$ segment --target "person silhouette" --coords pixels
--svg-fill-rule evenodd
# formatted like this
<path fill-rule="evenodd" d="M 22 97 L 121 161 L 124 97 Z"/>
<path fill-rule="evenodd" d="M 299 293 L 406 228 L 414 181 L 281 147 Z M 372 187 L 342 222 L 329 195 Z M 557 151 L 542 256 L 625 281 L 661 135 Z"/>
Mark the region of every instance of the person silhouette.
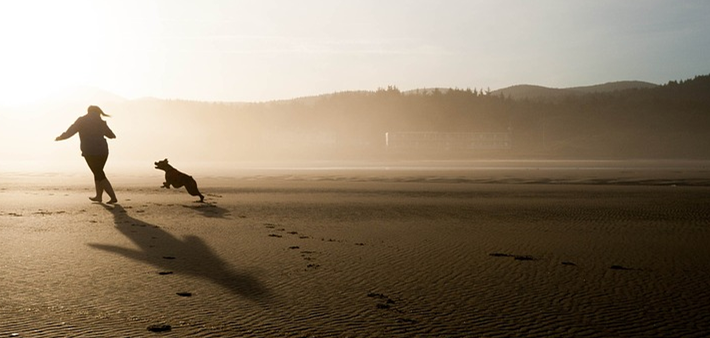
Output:
<path fill-rule="evenodd" d="M 107 141 L 104 137 L 112 139 L 117 137 L 100 116 L 111 117 L 96 106 L 92 105 L 87 108 L 87 114 L 78 118 L 67 130 L 54 140 L 57 141 L 68 139 L 78 132 L 80 139 L 80 148 L 83 156 L 94 176 L 94 180 L 96 192 L 96 196 L 88 198 L 96 202 L 102 202 L 103 191 L 107 193 L 110 199 L 107 203 L 112 204 L 117 203 L 117 198 L 110 182 L 103 171 L 109 154 Z"/>

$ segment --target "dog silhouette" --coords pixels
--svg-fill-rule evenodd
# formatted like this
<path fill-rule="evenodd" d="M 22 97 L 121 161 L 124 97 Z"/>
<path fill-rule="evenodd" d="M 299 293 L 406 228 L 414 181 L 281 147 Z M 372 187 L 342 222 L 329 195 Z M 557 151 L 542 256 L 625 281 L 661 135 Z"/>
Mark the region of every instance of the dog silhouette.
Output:
<path fill-rule="evenodd" d="M 204 202 L 204 197 L 198 189 L 197 184 L 193 177 L 179 171 L 170 165 L 167 158 L 163 160 L 155 162 L 155 168 L 161 170 L 165 171 L 165 181 L 161 187 L 169 189 L 171 185 L 175 188 L 180 188 L 184 186 L 190 195 L 200 197 L 200 202 Z"/>

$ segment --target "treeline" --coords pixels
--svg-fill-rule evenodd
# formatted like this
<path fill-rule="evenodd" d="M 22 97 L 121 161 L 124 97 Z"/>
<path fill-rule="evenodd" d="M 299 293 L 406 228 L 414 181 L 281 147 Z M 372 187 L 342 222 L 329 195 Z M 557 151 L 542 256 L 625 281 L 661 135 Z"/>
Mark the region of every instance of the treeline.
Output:
<path fill-rule="evenodd" d="M 627 90 L 603 93 L 594 93 L 573 97 L 568 97 L 555 102 L 547 102 L 537 105 L 538 129 L 545 131 L 545 143 L 542 148 L 542 153 L 567 157 L 648 158 L 710 158 L 710 94 L 710 74 L 679 82 L 672 81 L 667 84 L 653 88 Z M 518 106 L 535 105 L 534 102 L 516 102 Z"/>
<path fill-rule="evenodd" d="M 710 74 L 655 87 L 561 97 L 551 100 L 545 98 L 516 100 L 481 90 L 456 89 L 404 92 L 393 86 L 369 92 L 344 92 L 292 100 L 258 103 L 213 103 L 149 100 L 127 102 L 111 108 L 131 116 L 131 134 L 150 147 L 161 148 L 179 145 L 181 151 L 197 158 L 244 159 L 300 158 L 323 159 L 402 157 L 407 158 L 644 158 L 710 158 Z M 458 151 L 442 150 L 428 153 L 412 152 L 392 152 L 385 148 L 384 134 L 388 132 L 495 132 L 510 133 L 513 141 L 511 149 Z"/>

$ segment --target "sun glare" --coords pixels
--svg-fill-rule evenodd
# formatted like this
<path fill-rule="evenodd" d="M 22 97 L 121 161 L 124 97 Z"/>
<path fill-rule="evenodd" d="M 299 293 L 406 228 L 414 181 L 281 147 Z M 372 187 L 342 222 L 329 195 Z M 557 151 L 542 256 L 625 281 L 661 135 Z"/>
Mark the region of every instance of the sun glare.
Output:
<path fill-rule="evenodd" d="M 3 77 L 1 90 L 10 95 L 3 95 L 7 104 L 31 103 L 47 95 L 53 90 L 74 84 L 86 79 L 89 72 L 93 65 L 89 45 L 93 32 L 90 26 L 83 27 L 87 23 L 85 14 L 81 11 L 73 11 L 61 16 L 62 11 L 43 10 L 34 12 L 30 15 L 10 15 L 6 12 L 2 21 L 1 33 L 9 43 L 7 50 L 11 51 L 6 57 L 2 65 Z M 29 4 L 24 8 L 17 8 L 21 12 L 28 10 Z M 25 2 L 16 2 L 18 7 Z M 27 22 L 28 17 L 33 19 Z"/>
<path fill-rule="evenodd" d="M 97 14 L 102 2 L 76 1 L 1 1 L 0 6 L 0 42 L 3 51 L 0 55 L 0 141 L 4 144 L 13 146 L 0 148 L 0 154 L 5 160 L 3 166 L 8 166 L 7 162 L 59 157 L 64 156 L 64 152 L 74 154 L 68 148 L 55 147 L 54 138 L 71 124 L 73 117 L 64 116 L 61 107 L 56 111 L 35 105 L 52 95 L 73 86 L 93 83 L 102 61 L 100 51 L 106 42 L 105 27 L 101 25 Z M 69 114 L 82 114 L 81 110 Z"/>
<path fill-rule="evenodd" d="M 104 46 L 109 42 L 106 25 L 102 23 L 100 2 L 78 1 L 10 1 L 0 4 L 0 39 L 3 45 L 3 52 L 0 56 L 0 106 L 13 107 L 35 103 L 56 92 L 71 86 L 92 84 L 96 79 L 100 66 L 106 62 L 102 59 L 105 55 Z"/>

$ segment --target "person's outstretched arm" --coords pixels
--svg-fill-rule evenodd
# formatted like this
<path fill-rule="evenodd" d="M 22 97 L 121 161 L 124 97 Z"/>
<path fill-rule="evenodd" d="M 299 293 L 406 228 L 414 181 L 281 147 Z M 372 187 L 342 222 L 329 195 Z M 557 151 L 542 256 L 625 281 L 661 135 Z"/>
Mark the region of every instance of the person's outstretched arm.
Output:
<path fill-rule="evenodd" d="M 55 141 L 58 141 L 67 139 L 71 137 L 78 132 L 79 129 L 78 124 L 78 119 L 77 122 L 76 122 L 69 127 L 66 131 L 59 136 L 55 138 Z"/>

